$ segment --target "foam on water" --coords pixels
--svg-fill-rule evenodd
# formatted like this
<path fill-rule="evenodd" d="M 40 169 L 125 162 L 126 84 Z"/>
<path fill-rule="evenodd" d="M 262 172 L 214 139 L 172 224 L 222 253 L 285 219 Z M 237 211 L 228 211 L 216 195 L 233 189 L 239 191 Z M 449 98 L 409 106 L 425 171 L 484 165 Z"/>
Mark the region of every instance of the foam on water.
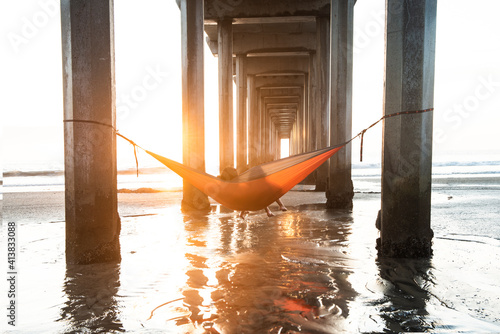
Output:
<path fill-rule="evenodd" d="M 4 193 L 15 192 L 64 191 L 64 173 L 59 170 L 48 169 L 43 171 L 37 170 L 12 171 L 4 173 L 4 185 L 3 189 Z M 137 178 L 135 169 L 118 172 L 118 189 L 136 189 L 143 188 L 170 189 L 182 187 L 182 179 L 165 168 L 143 168 Z M 440 179 L 451 177 L 464 178 L 473 176 L 477 178 L 500 177 L 500 161 L 452 161 L 433 163 L 433 178 Z M 352 176 L 355 181 L 355 191 L 364 192 L 380 192 L 380 177 L 381 173 L 380 164 L 374 163 L 353 163 Z"/>

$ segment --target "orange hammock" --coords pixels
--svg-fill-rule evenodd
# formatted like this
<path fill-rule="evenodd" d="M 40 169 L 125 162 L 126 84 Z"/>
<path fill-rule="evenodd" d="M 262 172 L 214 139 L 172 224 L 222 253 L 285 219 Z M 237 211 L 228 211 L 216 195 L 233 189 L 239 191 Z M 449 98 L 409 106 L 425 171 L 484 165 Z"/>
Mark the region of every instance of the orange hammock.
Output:
<path fill-rule="evenodd" d="M 357 135 L 342 144 L 266 163 L 252 168 L 229 181 L 225 181 L 221 179 L 199 171 L 144 149 L 148 153 L 208 196 L 224 206 L 231 209 L 241 211 L 253 211 L 263 209 L 277 200 L 306 177 L 318 167 L 355 138 L 361 136 L 361 156 L 362 158 L 363 137 L 365 132 L 383 119 L 404 114 L 413 114 L 432 111 L 433 107 L 425 110 L 408 111 L 391 114 L 384 116 L 367 128 L 363 130 Z M 118 133 L 116 134 L 130 142 L 134 147 L 139 146 L 129 139 Z"/>
<path fill-rule="evenodd" d="M 302 154 L 263 164 L 250 169 L 229 181 L 224 180 L 196 170 L 177 162 L 146 150 L 145 151 L 211 198 L 228 208 L 240 211 L 253 211 L 263 209 L 277 200 L 333 155 L 346 144 Z"/>

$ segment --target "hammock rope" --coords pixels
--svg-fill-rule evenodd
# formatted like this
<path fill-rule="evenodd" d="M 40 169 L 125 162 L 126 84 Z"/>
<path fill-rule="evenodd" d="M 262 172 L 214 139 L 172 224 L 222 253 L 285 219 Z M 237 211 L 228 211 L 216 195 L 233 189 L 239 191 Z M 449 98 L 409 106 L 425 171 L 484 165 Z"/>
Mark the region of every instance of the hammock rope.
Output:
<path fill-rule="evenodd" d="M 381 118 L 363 130 L 346 142 L 344 143 L 346 144 L 350 143 L 353 140 L 359 136 L 361 140 L 360 145 L 360 161 L 362 161 L 363 151 L 363 141 L 365 132 L 376 125 L 383 120 L 388 118 L 402 115 L 415 114 L 423 113 L 432 111 L 435 109 L 433 108 L 429 108 L 427 109 L 417 110 L 398 112 L 382 116 Z"/>
<path fill-rule="evenodd" d="M 229 181 L 223 180 L 149 151 L 140 146 L 130 139 L 121 134 L 111 125 L 99 122 L 87 120 L 64 120 L 64 122 L 78 122 L 91 123 L 112 128 L 115 133 L 133 145 L 138 176 L 139 171 L 136 147 L 140 148 L 207 195 L 226 207 L 237 211 L 251 211 L 263 209 L 281 197 L 342 148 L 359 136 L 361 140 L 360 149 L 360 158 L 362 162 L 364 134 L 373 127 L 383 120 L 392 117 L 403 115 L 425 113 L 433 110 L 433 108 L 419 110 L 405 111 L 385 115 L 375 122 L 344 143 L 313 151 L 300 154 L 255 166 Z"/>

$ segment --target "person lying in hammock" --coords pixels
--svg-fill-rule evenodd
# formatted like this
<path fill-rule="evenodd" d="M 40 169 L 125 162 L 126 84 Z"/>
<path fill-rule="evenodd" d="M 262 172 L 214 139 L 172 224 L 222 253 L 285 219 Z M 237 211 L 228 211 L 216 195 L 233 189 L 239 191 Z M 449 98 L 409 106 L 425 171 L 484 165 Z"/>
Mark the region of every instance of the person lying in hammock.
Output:
<path fill-rule="evenodd" d="M 232 167 L 225 167 L 220 176 L 221 179 L 225 181 L 229 181 L 233 179 L 238 176 L 238 173 L 236 169 Z M 280 211 L 287 211 L 287 209 L 282 202 L 281 199 L 277 199 L 276 202 L 279 206 Z M 274 215 L 269 208 L 270 207 L 266 207 L 265 209 L 268 217 L 270 217 L 274 216 Z M 241 211 L 239 217 L 244 218 L 248 213 L 248 211 Z"/>

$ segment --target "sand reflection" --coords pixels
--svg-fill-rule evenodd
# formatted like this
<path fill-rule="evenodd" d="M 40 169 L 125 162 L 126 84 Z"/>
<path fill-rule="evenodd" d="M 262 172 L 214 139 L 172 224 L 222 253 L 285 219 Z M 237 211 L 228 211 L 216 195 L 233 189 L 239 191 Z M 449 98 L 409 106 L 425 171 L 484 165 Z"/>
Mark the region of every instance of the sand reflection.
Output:
<path fill-rule="evenodd" d="M 186 283 L 182 289 L 183 305 L 189 312 L 181 319 L 176 319 L 178 326 L 215 333 L 281 333 L 289 331 L 330 332 L 342 328 L 344 319 L 349 315 L 349 301 L 356 295 L 347 279 L 350 273 L 345 255 L 332 245 L 345 242 L 352 219 L 349 213 L 330 213 L 323 210 L 314 213 L 312 217 L 305 217 L 293 209 L 270 220 L 263 214 L 252 215 L 244 221 L 236 217 L 237 213 L 212 214 L 205 217 L 184 216 L 186 248 L 185 257 L 190 264 L 185 268 Z"/>
<path fill-rule="evenodd" d="M 428 317 L 427 304 L 433 296 L 430 289 L 435 285 L 432 270 L 431 259 L 407 259 L 379 258 L 377 262 L 379 269 L 380 280 L 378 287 L 383 294 L 384 298 L 375 303 L 379 305 L 379 314 L 384 323 L 384 328 L 394 332 L 420 332 L 431 331 L 436 328 L 436 323 Z"/>
<path fill-rule="evenodd" d="M 83 328 L 87 329 L 93 333 L 103 333 L 124 332 L 123 326 L 120 320 L 117 299 L 117 294 L 120 284 L 119 276 L 120 272 L 119 264 L 95 264 L 91 265 L 67 265 L 66 277 L 64 285 L 64 291 L 68 299 L 65 304 L 61 309 L 61 317 L 58 321 L 63 321 L 67 323 L 66 333 L 74 333 L 81 332 Z"/>

